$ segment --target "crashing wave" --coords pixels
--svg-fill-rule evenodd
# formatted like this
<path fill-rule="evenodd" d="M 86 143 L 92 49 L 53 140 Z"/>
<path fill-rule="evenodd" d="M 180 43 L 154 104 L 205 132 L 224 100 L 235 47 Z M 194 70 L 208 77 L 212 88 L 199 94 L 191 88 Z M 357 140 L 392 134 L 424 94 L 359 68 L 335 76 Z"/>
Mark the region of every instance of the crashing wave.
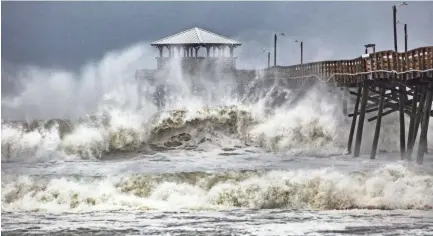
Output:
<path fill-rule="evenodd" d="M 86 120 L 82 119 L 76 122 L 68 120 L 57 120 L 22 122 L 2 122 L 2 158 L 7 160 L 19 156 L 47 155 L 47 153 L 61 153 L 86 159 L 91 158 L 101 158 L 107 154 L 115 152 L 125 152 L 140 151 L 144 146 L 149 145 L 156 150 L 168 149 L 176 147 L 195 146 L 206 141 L 212 141 L 212 137 L 222 134 L 231 136 L 238 139 L 245 139 L 247 128 L 254 124 L 253 119 L 248 111 L 234 106 L 223 106 L 219 107 L 206 107 L 193 112 L 184 109 L 180 110 L 160 112 L 147 121 L 136 115 L 132 116 L 128 114 L 124 115 L 93 117 Z"/>
<path fill-rule="evenodd" d="M 433 175 L 415 172 L 401 165 L 394 164 L 373 170 L 344 173 L 330 168 L 322 169 L 287 171 L 231 171 L 219 173 L 194 172 L 188 173 L 144 174 L 123 177 L 87 178 L 58 178 L 48 179 L 26 176 L 12 177 L 4 176 L 2 182 L 2 211 L 90 211 L 97 210 L 130 209 L 134 210 L 161 209 L 165 210 L 182 209 L 198 210 L 203 209 L 223 209 L 246 208 L 262 209 L 268 208 L 303 209 L 318 209 L 322 210 L 345 209 L 433 209 Z"/>

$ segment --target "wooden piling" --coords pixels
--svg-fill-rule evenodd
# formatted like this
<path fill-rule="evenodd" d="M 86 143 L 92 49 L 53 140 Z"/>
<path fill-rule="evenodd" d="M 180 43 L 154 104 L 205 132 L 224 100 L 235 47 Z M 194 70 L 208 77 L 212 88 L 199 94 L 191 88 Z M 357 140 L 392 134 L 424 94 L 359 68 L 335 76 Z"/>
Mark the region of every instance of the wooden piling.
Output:
<path fill-rule="evenodd" d="M 412 148 L 413 148 L 418 134 L 418 130 L 423 117 L 423 112 L 426 99 L 426 92 L 427 92 L 425 88 L 421 89 L 421 86 L 420 89 L 419 89 L 421 93 L 420 94 L 419 107 L 418 107 L 415 121 L 415 125 L 414 129 L 413 138 Z"/>
<path fill-rule="evenodd" d="M 362 87 L 362 98 L 360 110 L 358 125 L 358 127 L 356 135 L 355 146 L 354 153 L 354 157 L 359 157 L 360 153 L 361 143 L 362 139 L 362 135 L 365 117 L 366 107 L 368 99 L 369 89 L 369 81 L 364 81 Z"/>
<path fill-rule="evenodd" d="M 405 159 L 405 146 L 406 148 L 405 139 L 405 122 L 404 111 L 405 99 L 405 95 L 404 91 L 405 87 L 403 86 L 399 86 L 399 91 L 400 89 L 399 96 L 399 108 L 400 128 L 400 145 L 401 159 Z"/>
<path fill-rule="evenodd" d="M 381 123 L 382 115 L 384 104 L 385 94 L 385 90 L 384 88 L 380 88 L 380 94 L 381 94 L 379 103 L 378 112 L 377 118 L 375 131 L 374 136 L 371 153 L 370 158 L 371 159 L 375 159 L 377 151 L 379 135 L 380 133 Z"/>
<path fill-rule="evenodd" d="M 433 82 L 430 82 L 426 92 L 426 101 L 423 114 L 422 127 L 422 128 L 420 136 L 418 152 L 417 158 L 417 162 L 418 164 L 422 164 L 423 163 L 424 155 L 426 151 L 427 147 L 427 139 L 428 129 L 432 99 L 432 94 Z"/>
<path fill-rule="evenodd" d="M 352 149 L 353 138 L 356 124 L 358 112 L 359 105 L 361 96 L 362 86 L 359 86 L 358 88 L 356 100 L 354 110 L 351 127 L 350 130 L 348 142 L 348 147 L 347 147 L 349 155 L 351 153 Z"/>
<path fill-rule="evenodd" d="M 411 111 L 409 126 L 408 137 L 407 148 L 406 155 L 406 159 L 411 160 L 412 160 L 413 147 L 414 145 L 415 139 L 414 132 L 416 120 L 416 115 L 419 89 L 419 85 L 415 85 L 414 88 L 414 93 L 412 98 Z"/>
<path fill-rule="evenodd" d="M 346 117 L 348 114 L 348 101 L 347 101 L 349 97 L 349 93 L 348 89 L 349 90 L 347 86 L 344 87 L 343 98 L 343 113 Z"/>

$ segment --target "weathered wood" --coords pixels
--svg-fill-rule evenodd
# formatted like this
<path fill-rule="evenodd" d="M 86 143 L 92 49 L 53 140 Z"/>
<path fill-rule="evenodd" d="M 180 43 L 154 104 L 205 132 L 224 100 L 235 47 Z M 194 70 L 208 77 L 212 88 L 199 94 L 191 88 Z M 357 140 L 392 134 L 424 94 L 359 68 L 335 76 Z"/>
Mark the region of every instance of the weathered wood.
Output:
<path fill-rule="evenodd" d="M 400 147 L 401 159 L 404 159 L 405 157 L 405 151 L 406 146 L 405 141 L 405 118 L 404 114 L 405 98 L 405 94 L 402 90 L 406 88 L 402 86 L 400 86 L 399 89 L 400 90 L 399 95 L 399 109 L 400 137 Z"/>
<path fill-rule="evenodd" d="M 419 145 L 417 158 L 417 162 L 418 164 L 422 164 L 423 163 L 424 155 L 427 149 L 427 139 L 430 111 L 430 110 L 432 103 L 432 93 L 431 89 L 433 88 L 433 82 L 431 82 L 426 92 L 426 100 L 424 112 L 423 117 L 421 134 L 420 135 Z"/>
<path fill-rule="evenodd" d="M 417 107 L 418 97 L 419 86 L 417 84 L 414 89 L 414 95 L 412 99 L 412 108 L 410 118 L 409 128 L 408 135 L 407 151 L 406 156 L 407 159 L 410 160 L 412 159 L 413 148 L 413 144 L 415 141 L 414 131 L 415 127 L 416 119 L 416 111 Z"/>
<path fill-rule="evenodd" d="M 343 98 L 343 114 L 346 116 L 348 113 L 348 100 L 347 102 L 349 95 L 349 90 L 347 86 L 344 87 Z"/>
<path fill-rule="evenodd" d="M 433 71 L 425 71 L 433 68 L 432 62 L 433 60 L 433 46 L 428 47 L 423 47 L 400 53 L 392 51 L 386 51 L 371 53 L 369 58 L 363 58 L 359 57 L 351 60 L 326 61 L 306 63 L 301 65 L 283 66 L 275 66 L 265 70 L 273 70 L 285 75 L 284 77 L 289 78 L 314 75 L 319 76 L 324 80 L 332 79 L 333 81 L 341 86 L 352 86 L 357 87 L 361 82 L 367 78 L 366 72 L 371 72 L 370 74 L 378 80 L 392 80 L 400 85 L 406 84 L 422 76 L 429 76 L 432 80 Z M 409 70 L 422 70 L 426 72 L 415 72 Z M 395 72 L 403 73 L 405 74 L 396 74 Z"/>
<path fill-rule="evenodd" d="M 370 158 L 371 159 L 375 159 L 376 155 L 379 137 L 380 132 L 382 115 L 384 103 L 384 96 L 383 96 L 380 97 L 379 108 L 377 118 L 375 131 L 374 136 L 371 153 Z M 384 88 L 380 88 L 380 93 L 383 95 L 385 94 L 385 90 Z"/>
<path fill-rule="evenodd" d="M 399 108 L 394 108 L 392 109 L 382 113 L 382 117 L 386 116 L 387 115 L 397 111 L 398 109 Z M 371 122 L 377 119 L 377 115 L 375 116 L 374 116 L 368 119 L 368 122 Z"/>
<path fill-rule="evenodd" d="M 393 108 L 391 113 L 394 112 L 398 110 L 398 104 L 389 103 L 385 99 L 384 103 L 388 103 L 384 105 L 384 108 Z M 377 104 L 372 104 L 376 107 L 368 108 L 370 106 L 367 106 L 366 110 L 366 114 L 369 113 L 379 110 L 378 102 Z M 349 117 L 353 117 L 354 113 L 352 113 L 347 116 Z M 369 117 L 368 121 L 371 122 L 370 118 Z M 374 116 L 375 118 L 378 116 Z M 379 101 L 381 100 L 379 99 L 378 99 Z M 359 115 L 359 114 L 360 113 L 356 114 Z M 406 112 L 408 112 L 407 110 Z M 387 114 L 389 114 L 388 112 Z M 373 120 L 375 120 L 374 118 Z"/>
<path fill-rule="evenodd" d="M 350 154 L 352 149 L 353 137 L 355 129 L 357 118 L 358 109 L 360 101 L 362 88 L 363 87 L 359 86 L 357 95 L 354 110 L 354 114 L 356 115 L 353 115 L 351 126 L 348 140 L 348 144 L 347 149 L 349 154 Z"/>
<path fill-rule="evenodd" d="M 366 113 L 368 113 L 376 111 L 380 108 L 377 107 L 379 106 L 371 108 L 370 109 L 366 109 Z M 356 114 L 354 113 L 352 113 L 348 115 L 348 117 L 352 117 Z"/>
<path fill-rule="evenodd" d="M 360 152 L 362 137 L 363 130 L 365 118 L 366 105 L 368 100 L 369 88 L 369 81 L 364 81 L 362 91 L 362 98 L 360 115 L 359 116 L 358 127 L 356 135 L 355 146 L 354 153 L 354 157 L 359 157 L 360 153 Z"/>
<path fill-rule="evenodd" d="M 387 99 L 385 101 L 385 108 L 388 107 L 397 107 L 397 111 L 399 109 L 399 105 L 398 104 L 399 100 L 398 97 L 392 95 L 395 95 L 392 93 L 390 94 L 385 94 L 385 96 Z M 374 96 L 370 96 L 368 99 L 373 102 L 377 104 L 379 103 L 379 97 Z M 379 88 L 383 87 L 384 88 L 387 90 L 390 90 L 390 88 L 377 85 L 377 83 L 375 83 Z M 410 101 L 406 101 L 405 104 L 405 106 L 410 105 L 411 103 Z M 350 93 L 354 95 L 357 95 L 357 93 L 351 91 Z M 379 92 L 372 90 L 370 90 L 371 92 L 379 94 L 377 93 Z M 391 100 L 396 102 L 397 103 L 392 103 L 390 102 Z M 349 114 L 349 116 L 352 116 L 354 114 Z M 410 109 L 410 107 L 406 108 L 409 109 Z"/>
<path fill-rule="evenodd" d="M 414 136 L 414 143 L 418 134 L 419 127 L 422 120 L 423 116 L 422 116 L 426 99 L 426 89 L 422 89 L 421 98 L 419 102 L 419 106 L 417 110 L 417 113 L 415 121 Z"/>

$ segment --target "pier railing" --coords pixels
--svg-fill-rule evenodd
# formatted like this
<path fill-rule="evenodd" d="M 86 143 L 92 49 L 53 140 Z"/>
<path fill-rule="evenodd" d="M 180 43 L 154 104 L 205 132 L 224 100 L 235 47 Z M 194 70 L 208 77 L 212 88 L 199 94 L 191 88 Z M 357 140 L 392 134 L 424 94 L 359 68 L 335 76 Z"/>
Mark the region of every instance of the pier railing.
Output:
<path fill-rule="evenodd" d="M 340 60 L 313 62 L 300 65 L 284 66 L 275 66 L 264 70 L 263 72 L 269 75 L 284 78 L 291 79 L 314 77 L 323 81 L 337 82 L 343 84 L 355 84 L 365 79 L 371 79 L 372 75 L 376 79 L 385 79 L 391 76 L 399 80 L 410 80 L 418 77 L 422 74 L 427 77 L 433 78 L 433 46 L 417 48 L 406 52 L 383 51 L 372 53 L 350 60 Z"/>
<path fill-rule="evenodd" d="M 287 79 L 292 83 L 301 83 L 320 80 L 321 81 L 335 83 L 339 86 L 358 86 L 362 81 L 370 79 L 379 80 L 393 80 L 408 82 L 418 78 L 422 78 L 433 79 L 433 46 L 415 48 L 407 52 L 395 52 L 391 50 L 372 53 L 360 56 L 354 59 L 348 60 L 334 60 L 314 62 L 288 66 L 275 66 L 261 70 L 238 70 L 234 69 L 231 73 L 235 73 L 239 78 L 253 78 L 258 76 L 262 78 L 276 78 Z M 136 72 L 138 77 L 154 77 L 157 70 L 141 70 Z M 186 60 L 194 61 L 196 64 L 202 61 L 200 58 L 190 58 Z M 203 66 L 194 66 L 190 68 L 203 68 Z M 161 63 L 166 58 L 159 58 Z M 233 65 L 235 61 L 230 61 Z M 185 63 L 189 65 L 195 63 Z M 230 58 L 228 60 L 235 60 Z"/>

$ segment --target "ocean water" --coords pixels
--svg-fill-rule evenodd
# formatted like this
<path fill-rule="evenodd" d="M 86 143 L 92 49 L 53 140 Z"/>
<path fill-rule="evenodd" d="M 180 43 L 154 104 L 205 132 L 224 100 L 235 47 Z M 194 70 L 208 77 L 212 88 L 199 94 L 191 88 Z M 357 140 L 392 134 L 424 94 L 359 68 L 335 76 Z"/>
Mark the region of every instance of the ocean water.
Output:
<path fill-rule="evenodd" d="M 292 157 L 285 155 L 251 152 L 247 149 L 228 152 L 202 153 L 182 153 L 145 155 L 124 160 L 96 161 L 61 161 L 42 163 L 2 163 L 2 234 L 9 235 L 242 235 L 430 235 L 433 230 L 433 178 L 431 169 L 397 161 L 398 155 L 390 159 L 385 156 L 378 156 L 384 160 L 371 161 L 365 158 L 354 159 L 349 156 L 327 157 Z M 235 153 L 239 155 L 226 156 L 221 153 Z"/>
<path fill-rule="evenodd" d="M 337 88 L 324 84 L 295 89 L 285 86 L 279 79 L 263 80 L 260 76 L 239 82 L 241 78 L 183 75 L 177 61 L 155 80 L 135 81 L 133 74 L 142 63 L 146 53 L 141 44 L 122 51 L 109 53 L 100 62 L 83 66 L 82 71 L 76 73 L 45 68 L 23 67 L 15 75 L 22 85 L 16 93 L 2 98 L 1 146 L 2 150 L 1 182 L 2 210 L 2 234 L 7 235 L 433 235 L 433 158 L 429 151 L 422 166 L 399 159 L 399 129 L 396 114 L 384 117 L 377 160 L 369 160 L 368 155 L 373 135 L 374 122 L 365 124 L 361 157 L 354 158 L 345 151 L 350 120 L 342 114 L 341 93 Z"/>

